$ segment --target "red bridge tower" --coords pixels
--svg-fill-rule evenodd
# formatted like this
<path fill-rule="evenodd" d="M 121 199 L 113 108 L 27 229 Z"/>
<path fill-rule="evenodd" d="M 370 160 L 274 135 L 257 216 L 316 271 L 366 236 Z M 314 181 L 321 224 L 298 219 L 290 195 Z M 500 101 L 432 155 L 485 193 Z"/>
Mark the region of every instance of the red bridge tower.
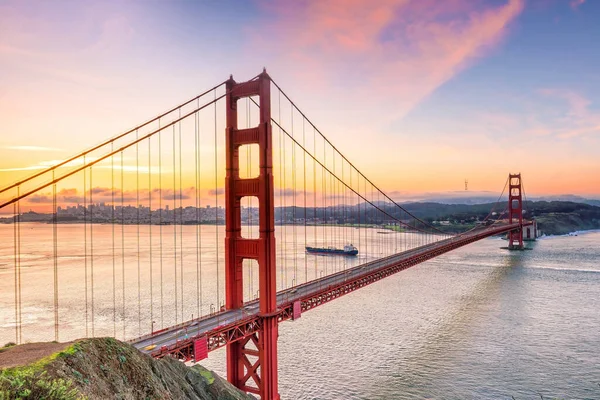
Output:
<path fill-rule="evenodd" d="M 243 307 L 243 259 L 258 260 L 259 278 L 260 331 L 227 346 L 227 370 L 228 380 L 241 390 L 260 395 L 262 400 L 279 400 L 277 366 L 277 349 L 278 329 L 276 293 L 276 274 L 274 220 L 274 195 L 272 165 L 272 147 L 270 78 L 264 69 L 258 78 L 247 82 L 236 83 L 231 76 L 226 83 L 226 181 L 225 188 L 226 208 L 225 266 L 226 270 L 226 309 L 237 309 Z M 241 233 L 241 199 L 247 196 L 257 197 L 259 206 L 259 239 L 242 238 Z M 260 111 L 259 126 L 247 129 L 238 129 L 237 100 L 252 96 L 258 96 Z M 259 176 L 255 178 L 241 179 L 239 175 L 239 149 L 241 145 L 259 144 Z"/>
<path fill-rule="evenodd" d="M 509 174 L 509 223 L 511 224 L 517 222 L 520 224 L 520 229 L 511 231 L 508 233 L 509 245 L 509 249 L 523 249 L 523 231 L 522 229 L 523 221 L 522 192 L 521 173 L 517 174 Z"/>

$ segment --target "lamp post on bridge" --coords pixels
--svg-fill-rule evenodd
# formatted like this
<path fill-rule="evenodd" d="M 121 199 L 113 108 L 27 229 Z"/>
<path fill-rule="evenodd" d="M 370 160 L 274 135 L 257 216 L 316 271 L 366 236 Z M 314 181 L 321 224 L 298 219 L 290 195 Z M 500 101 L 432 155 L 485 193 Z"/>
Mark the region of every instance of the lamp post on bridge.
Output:
<path fill-rule="evenodd" d="M 151 344 L 154 344 L 154 325 L 156 321 L 154 320 L 152 320 L 151 323 L 151 336 L 152 340 Z"/>

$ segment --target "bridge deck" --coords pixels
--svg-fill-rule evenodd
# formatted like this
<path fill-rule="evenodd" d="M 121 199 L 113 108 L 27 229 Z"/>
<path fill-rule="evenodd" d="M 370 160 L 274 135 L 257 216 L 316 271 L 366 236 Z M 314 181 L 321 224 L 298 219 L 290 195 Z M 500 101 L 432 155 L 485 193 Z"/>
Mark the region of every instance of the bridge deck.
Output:
<path fill-rule="evenodd" d="M 294 303 L 298 303 L 302 312 L 306 311 L 357 289 L 444 253 L 490 236 L 501 234 L 519 228 L 519 224 L 501 224 L 470 232 L 373 261 L 279 292 L 277 296 L 278 310 L 278 317 L 280 321 L 292 319 Z M 206 340 L 209 352 L 238 340 L 259 330 L 261 325 L 258 301 L 247 302 L 242 309 L 221 311 L 134 339 L 130 341 L 136 348 L 157 358 L 170 354 L 181 359 L 190 360 L 194 358 L 194 342 L 199 339 Z"/>

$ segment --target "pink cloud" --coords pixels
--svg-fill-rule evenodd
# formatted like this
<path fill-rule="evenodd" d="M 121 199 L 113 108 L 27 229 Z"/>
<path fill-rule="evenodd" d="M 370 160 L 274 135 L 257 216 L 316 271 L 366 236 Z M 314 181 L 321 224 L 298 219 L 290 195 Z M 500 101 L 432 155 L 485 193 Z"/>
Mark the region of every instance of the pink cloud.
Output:
<path fill-rule="evenodd" d="M 590 109 L 591 101 L 581 94 L 575 91 L 567 89 L 560 89 L 546 88 L 538 90 L 540 94 L 546 97 L 558 99 L 562 101 L 565 108 L 565 112 L 559 114 L 560 118 L 551 122 L 550 124 L 546 123 L 539 130 L 547 134 L 554 133 L 558 138 L 567 139 L 592 135 L 600 134 L 600 115 Z"/>
<path fill-rule="evenodd" d="M 575 10 L 579 8 L 584 2 L 585 4 L 585 0 L 571 0 L 570 3 L 571 8 L 573 8 Z"/>
<path fill-rule="evenodd" d="M 588 113 L 588 107 L 591 103 L 589 100 L 580 94 L 575 92 L 571 90 L 547 89 L 541 89 L 540 92 L 543 95 L 556 98 L 563 100 L 567 102 L 569 106 L 569 115 L 579 117 L 585 117 Z"/>
<path fill-rule="evenodd" d="M 268 18 L 262 26 L 252 32 L 256 44 L 266 51 L 277 55 L 278 69 L 285 69 L 286 73 L 319 87 L 326 85 L 344 95 L 351 93 L 363 98 L 362 111 L 378 110 L 393 118 L 403 116 L 436 89 L 493 48 L 507 35 L 509 25 L 523 10 L 524 0 L 510 0 L 502 6 L 490 7 L 468 0 L 451 0 L 442 2 L 431 0 L 412 2 L 405 0 L 385 0 L 374 3 L 362 1 L 325 0 L 296 2 L 262 2 L 262 7 Z"/>

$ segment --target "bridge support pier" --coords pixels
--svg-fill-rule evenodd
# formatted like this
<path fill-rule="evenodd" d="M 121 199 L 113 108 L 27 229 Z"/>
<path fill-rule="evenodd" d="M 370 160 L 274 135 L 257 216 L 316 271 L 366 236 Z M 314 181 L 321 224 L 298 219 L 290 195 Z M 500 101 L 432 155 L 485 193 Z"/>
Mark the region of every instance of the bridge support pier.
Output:
<path fill-rule="evenodd" d="M 524 248 L 523 241 L 523 216 L 522 193 L 521 174 L 509 174 L 509 222 L 510 224 L 518 222 L 521 227 L 517 230 L 508 232 L 508 238 L 509 242 L 508 247 L 511 250 L 521 250 Z"/>
<path fill-rule="evenodd" d="M 238 309 L 243 307 L 243 259 L 253 259 L 258 261 L 259 273 L 259 302 L 261 319 L 259 331 L 227 346 L 227 362 L 228 380 L 242 390 L 259 395 L 262 400 L 278 400 L 277 350 L 278 328 L 276 290 L 276 272 L 274 218 L 274 195 L 272 167 L 272 140 L 271 119 L 270 78 L 264 70 L 258 78 L 247 82 L 237 83 L 231 77 L 226 83 L 226 118 L 227 122 L 226 135 L 226 174 L 225 191 L 226 205 L 225 209 L 226 223 L 225 251 L 226 285 L 226 309 Z M 257 197 L 259 205 L 259 239 L 250 239 L 241 237 L 241 199 L 247 196 Z M 259 100 L 260 114 L 259 125 L 253 128 L 238 129 L 237 101 L 243 97 L 257 96 Z M 242 179 L 239 175 L 239 149 L 241 145 L 259 144 L 259 177 Z"/>

